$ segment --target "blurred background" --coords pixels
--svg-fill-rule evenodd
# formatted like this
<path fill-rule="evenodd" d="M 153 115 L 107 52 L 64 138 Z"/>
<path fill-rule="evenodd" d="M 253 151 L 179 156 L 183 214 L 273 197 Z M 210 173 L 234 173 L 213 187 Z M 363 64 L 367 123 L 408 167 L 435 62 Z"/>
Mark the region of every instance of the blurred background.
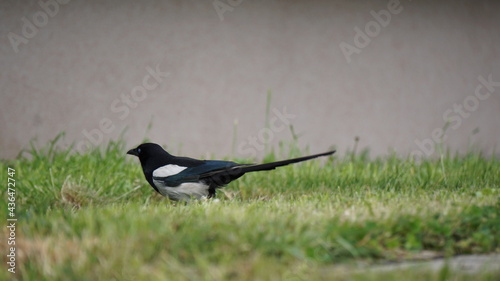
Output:
<path fill-rule="evenodd" d="M 264 155 L 265 143 L 276 146 L 281 141 L 289 142 L 298 135 L 298 145 L 314 154 L 335 146 L 341 154 L 354 147 L 355 137 L 359 137 L 359 149 L 368 147 L 373 155 L 384 155 L 394 151 L 403 155 L 436 156 L 435 146 L 441 142 L 453 151 L 466 152 L 472 145 L 488 154 L 498 153 L 500 141 L 500 1 L 318 1 L 278 1 L 234 0 L 178 1 L 101 1 L 65 0 L 17 1 L 0 2 L 0 76 L 1 92 L 0 135 L 0 158 L 13 158 L 33 140 L 40 146 L 65 131 L 62 146 L 73 144 L 75 149 L 82 152 L 123 136 L 129 146 L 135 146 L 145 138 L 164 145 L 173 153 L 197 157 L 205 155 L 217 156 L 258 157 Z"/>

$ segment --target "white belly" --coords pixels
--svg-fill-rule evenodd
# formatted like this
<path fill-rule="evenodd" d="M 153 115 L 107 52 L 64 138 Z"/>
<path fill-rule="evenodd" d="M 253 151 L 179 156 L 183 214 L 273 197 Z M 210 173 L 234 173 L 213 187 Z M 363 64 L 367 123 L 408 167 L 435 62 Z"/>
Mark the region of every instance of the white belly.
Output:
<path fill-rule="evenodd" d="M 183 201 L 198 200 L 208 196 L 209 194 L 208 187 L 209 186 L 201 183 L 183 183 L 176 187 L 171 187 L 163 185 L 161 182 L 153 180 L 154 183 L 158 188 L 161 194 L 168 197 L 172 200 L 177 201 Z"/>

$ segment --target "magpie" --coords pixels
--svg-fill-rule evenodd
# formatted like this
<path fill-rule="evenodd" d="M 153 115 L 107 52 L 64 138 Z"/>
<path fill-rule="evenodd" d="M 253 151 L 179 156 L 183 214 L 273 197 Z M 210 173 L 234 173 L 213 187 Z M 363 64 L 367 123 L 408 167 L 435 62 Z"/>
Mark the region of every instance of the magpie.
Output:
<path fill-rule="evenodd" d="M 213 160 L 200 160 L 187 157 L 179 157 L 170 154 L 159 145 L 154 143 L 143 143 L 137 147 L 129 150 L 126 154 L 137 156 L 140 161 L 145 178 L 155 191 L 168 198 L 175 201 L 189 201 L 193 199 L 210 198 L 214 196 L 217 188 L 223 186 L 249 172 L 272 170 L 278 167 L 312 159 L 322 156 L 332 155 L 336 151 L 331 151 L 319 154 L 269 163 L 259 164 L 239 164 L 231 161 Z"/>

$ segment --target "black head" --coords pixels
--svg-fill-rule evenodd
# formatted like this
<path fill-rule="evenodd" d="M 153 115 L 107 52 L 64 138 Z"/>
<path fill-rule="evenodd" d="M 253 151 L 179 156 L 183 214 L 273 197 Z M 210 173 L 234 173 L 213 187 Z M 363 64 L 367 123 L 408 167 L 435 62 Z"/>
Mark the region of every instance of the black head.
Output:
<path fill-rule="evenodd" d="M 143 143 L 136 148 L 129 150 L 126 154 L 137 156 L 140 160 L 143 172 L 147 180 L 152 187 L 158 192 L 159 192 L 153 182 L 152 178 L 152 174 L 154 170 L 160 167 L 169 163 L 172 156 L 167 152 L 159 145 L 154 143 Z"/>
<path fill-rule="evenodd" d="M 151 159 L 156 159 L 165 157 L 170 156 L 160 145 L 153 143 L 144 143 L 140 145 L 137 148 L 131 149 L 127 152 L 127 154 L 137 156 L 140 160 L 142 164 L 146 164 Z"/>

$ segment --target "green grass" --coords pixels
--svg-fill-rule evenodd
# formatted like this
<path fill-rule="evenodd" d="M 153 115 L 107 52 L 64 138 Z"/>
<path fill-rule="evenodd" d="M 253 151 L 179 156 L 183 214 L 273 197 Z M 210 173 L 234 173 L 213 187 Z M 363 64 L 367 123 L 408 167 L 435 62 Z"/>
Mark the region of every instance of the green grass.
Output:
<path fill-rule="evenodd" d="M 141 280 L 401 280 L 467 280 L 472 277 L 465 273 L 443 270 L 439 272 L 408 270 L 375 273 L 362 271 L 356 266 L 419 258 L 425 253 L 447 256 L 462 254 L 500 252 L 500 159 L 486 158 L 477 153 L 458 156 L 447 154 L 439 159 L 416 162 L 395 155 L 371 160 L 366 153 L 337 156 L 281 168 L 274 171 L 248 174 L 217 193 L 219 202 L 208 201 L 183 204 L 172 202 L 154 193 L 144 179 L 137 159 L 125 155 L 127 149 L 122 142 L 112 142 L 107 147 L 80 154 L 54 149 L 56 140 L 43 149 L 26 151 L 15 160 L 1 162 L 1 182 L 7 183 L 7 167 L 15 168 L 17 215 L 16 243 L 17 251 L 17 272 L 14 276 L 5 269 L 0 272 L 0 280 Z M 474 280 L 498 280 L 500 272 L 485 272 L 474 276 Z M 266 161 L 301 154 L 296 148 L 289 153 L 268 154 Z M 6 188 L 2 192 L 1 215 L 7 217 Z M 8 230 L 2 230 L 1 248 L 5 250 Z"/>

